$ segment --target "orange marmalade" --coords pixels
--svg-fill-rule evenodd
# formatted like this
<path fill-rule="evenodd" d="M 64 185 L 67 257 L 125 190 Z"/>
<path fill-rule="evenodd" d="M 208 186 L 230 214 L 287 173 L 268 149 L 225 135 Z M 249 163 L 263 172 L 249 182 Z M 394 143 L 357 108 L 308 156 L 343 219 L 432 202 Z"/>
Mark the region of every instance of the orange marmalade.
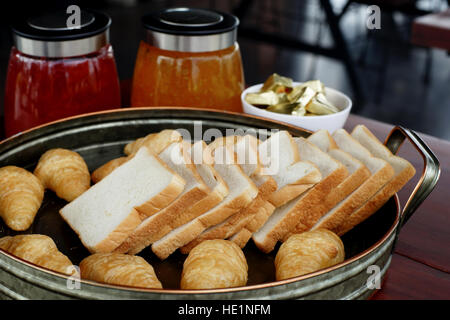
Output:
<path fill-rule="evenodd" d="M 131 106 L 135 107 L 150 106 L 180 106 L 218 109 L 238 112 L 242 111 L 240 95 L 244 88 L 244 78 L 240 51 L 237 43 L 223 50 L 208 52 L 185 52 L 162 50 L 142 41 L 137 56 L 133 79 L 131 99 Z"/>

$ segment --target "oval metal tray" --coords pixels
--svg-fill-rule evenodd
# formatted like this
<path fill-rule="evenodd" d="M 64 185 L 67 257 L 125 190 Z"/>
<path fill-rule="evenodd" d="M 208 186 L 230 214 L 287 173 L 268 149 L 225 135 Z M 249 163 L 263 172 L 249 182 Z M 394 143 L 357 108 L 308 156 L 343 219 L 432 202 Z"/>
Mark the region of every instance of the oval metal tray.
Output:
<path fill-rule="evenodd" d="M 369 274 L 366 269 L 371 265 L 378 265 L 383 276 L 389 264 L 401 214 L 398 199 L 395 195 L 375 214 L 342 237 L 345 246 L 346 258 L 344 263 L 301 277 L 275 282 L 274 258 L 278 248 L 270 254 L 261 253 L 250 241 L 244 249 L 249 266 L 249 278 L 247 287 L 212 290 L 187 291 L 178 289 L 185 256 L 177 252 L 162 262 L 148 248 L 140 253 L 155 269 L 157 275 L 165 290 L 141 289 L 107 285 L 81 280 L 81 288 L 67 286 L 67 277 L 33 265 L 0 250 L 0 268 L 6 273 L 0 284 L 0 293 L 9 298 L 112 298 L 183 299 L 208 298 L 221 299 L 240 298 L 267 299 L 286 298 L 322 298 L 336 299 L 367 298 L 374 290 L 366 285 Z M 125 144 L 142 136 L 165 129 L 186 129 L 191 133 L 203 134 L 209 129 L 218 129 L 225 135 L 227 129 L 269 129 L 287 130 L 294 136 L 307 136 L 311 133 L 302 129 L 256 117 L 224 112 L 200 109 L 172 108 L 139 108 L 135 109 L 123 109 L 70 118 L 37 128 L 11 138 L 0 143 L 0 166 L 15 165 L 32 171 L 41 155 L 47 150 L 53 148 L 66 148 L 79 152 L 86 161 L 91 172 L 109 160 L 123 155 L 122 151 Z M 58 212 L 66 203 L 50 191 L 46 191 L 44 201 L 30 229 L 22 233 L 39 233 L 52 237 L 60 250 L 76 265 L 89 254 L 73 231 L 59 216 Z M 0 222 L 0 237 L 17 234 Z"/>

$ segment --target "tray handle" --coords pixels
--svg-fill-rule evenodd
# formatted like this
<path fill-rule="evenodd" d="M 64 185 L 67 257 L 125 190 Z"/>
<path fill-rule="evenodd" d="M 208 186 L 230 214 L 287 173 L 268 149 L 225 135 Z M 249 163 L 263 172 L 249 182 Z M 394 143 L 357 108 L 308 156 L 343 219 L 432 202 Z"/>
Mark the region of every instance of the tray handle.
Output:
<path fill-rule="evenodd" d="M 422 175 L 406 203 L 402 212 L 399 225 L 400 229 L 405 224 L 420 205 L 427 197 L 435 187 L 439 179 L 441 171 L 438 159 L 424 141 L 413 131 L 397 125 L 390 133 L 386 139 L 385 144 L 390 151 L 395 155 L 406 138 L 410 141 L 422 157 L 424 161 L 424 166 Z"/>

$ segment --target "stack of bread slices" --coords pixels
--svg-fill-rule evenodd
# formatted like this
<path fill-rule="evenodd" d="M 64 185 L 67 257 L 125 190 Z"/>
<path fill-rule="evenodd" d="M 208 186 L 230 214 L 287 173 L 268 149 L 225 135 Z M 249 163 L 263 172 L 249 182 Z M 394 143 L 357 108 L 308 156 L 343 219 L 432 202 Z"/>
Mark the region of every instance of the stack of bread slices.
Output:
<path fill-rule="evenodd" d="M 128 144 L 124 151 L 127 156 L 112 160 L 93 172 L 92 177 L 97 183 L 79 197 L 61 209 L 60 214 L 78 235 L 86 248 L 93 252 L 114 252 L 136 254 L 148 247 L 161 259 L 165 259 L 179 248 L 182 253 L 187 253 L 202 241 L 212 239 L 229 239 L 243 248 L 251 239 L 262 252 L 271 252 L 279 241 L 285 241 L 290 235 L 318 228 L 325 228 L 343 235 L 375 212 L 415 174 L 415 169 L 409 162 L 394 155 L 364 126 L 357 126 L 350 135 L 344 130 L 337 130 L 332 136 L 325 130 L 318 131 L 307 138 L 294 138 L 286 131 L 278 131 L 262 142 L 252 135 L 232 136 L 217 139 L 212 143 L 184 141 L 178 131 L 168 130 L 152 134 Z"/>

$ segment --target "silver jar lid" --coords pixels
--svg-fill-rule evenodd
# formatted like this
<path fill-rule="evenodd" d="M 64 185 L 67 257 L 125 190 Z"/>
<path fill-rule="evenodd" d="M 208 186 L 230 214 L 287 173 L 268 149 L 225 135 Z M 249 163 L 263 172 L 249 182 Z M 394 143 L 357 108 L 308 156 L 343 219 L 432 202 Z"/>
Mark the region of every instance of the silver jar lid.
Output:
<path fill-rule="evenodd" d="M 97 51 L 109 43 L 109 28 L 111 24 L 111 18 L 105 14 L 96 11 L 86 10 L 79 10 L 79 18 L 74 25 L 69 20 L 71 15 L 63 11 L 59 11 L 48 14 L 42 16 L 32 17 L 17 23 L 12 27 L 14 44 L 18 51 L 24 54 L 37 57 L 58 58 L 63 58 L 87 55 Z"/>
<path fill-rule="evenodd" d="M 237 28 L 239 24 L 238 18 L 230 14 L 217 11 L 183 7 L 178 7 L 164 10 L 146 15 L 142 19 L 146 32 L 146 41 L 150 44 L 161 49 L 166 50 L 184 52 L 207 52 L 216 51 L 228 48 L 236 42 L 237 36 Z"/>

